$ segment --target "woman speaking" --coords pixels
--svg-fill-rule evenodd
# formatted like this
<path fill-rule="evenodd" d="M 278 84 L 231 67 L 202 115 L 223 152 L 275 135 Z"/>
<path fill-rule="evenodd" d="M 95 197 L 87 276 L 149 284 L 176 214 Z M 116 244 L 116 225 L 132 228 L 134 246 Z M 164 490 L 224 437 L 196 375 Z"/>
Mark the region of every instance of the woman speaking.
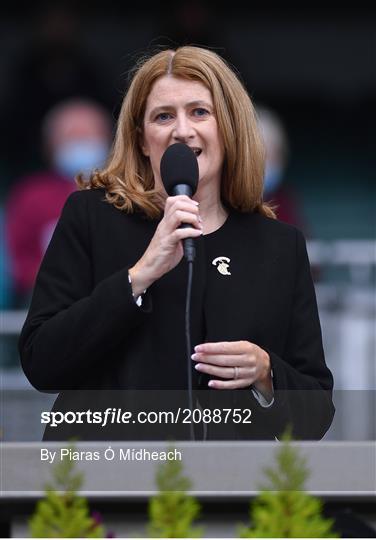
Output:
<path fill-rule="evenodd" d="M 122 105 L 112 152 L 105 169 L 94 172 L 88 181 L 78 177 L 80 190 L 69 196 L 41 266 L 36 282 L 30 309 L 19 342 L 22 366 L 31 384 L 41 391 L 60 393 L 53 409 L 82 411 L 124 400 L 123 405 L 158 409 L 175 408 L 172 396 L 183 395 L 187 387 L 186 350 L 184 324 L 187 266 L 183 256 L 183 239 L 193 238 L 197 251 L 193 275 L 191 315 L 192 369 L 197 408 L 251 411 L 252 421 L 207 421 L 199 437 L 209 439 L 276 438 L 290 424 L 296 438 L 315 439 L 323 437 L 332 420 L 334 409 L 331 398 L 332 376 L 325 363 L 315 295 L 303 236 L 296 228 L 278 221 L 272 209 L 263 202 L 264 149 L 251 99 L 235 74 L 217 54 L 202 48 L 186 46 L 163 51 L 143 60 L 136 67 Z M 159 170 L 164 152 L 177 142 L 188 146 L 196 155 L 199 170 L 197 190 L 192 198 L 185 195 L 167 196 Z M 122 426 L 115 438 L 186 438 L 186 426 L 140 426 Z M 74 435 L 92 439 L 103 438 L 106 431 L 82 430 L 77 423 L 46 430 L 45 438 L 64 438 Z"/>

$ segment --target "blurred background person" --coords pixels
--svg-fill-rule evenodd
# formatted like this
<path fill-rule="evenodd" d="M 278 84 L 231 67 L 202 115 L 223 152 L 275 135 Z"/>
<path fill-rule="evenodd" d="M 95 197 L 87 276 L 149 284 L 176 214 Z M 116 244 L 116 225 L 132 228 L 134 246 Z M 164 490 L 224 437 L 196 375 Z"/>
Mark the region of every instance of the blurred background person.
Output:
<path fill-rule="evenodd" d="M 302 215 L 302 211 L 298 196 L 290 184 L 288 185 L 286 176 L 290 155 L 290 147 L 286 128 L 278 114 L 274 110 L 260 105 L 256 107 L 259 123 L 265 144 L 266 152 L 266 161 L 264 183 L 264 200 L 272 205 L 275 209 L 278 219 L 296 226 L 306 233 L 306 227 Z"/>
<path fill-rule="evenodd" d="M 112 123 L 108 112 L 100 105 L 92 101 L 76 98 L 58 104 L 47 113 L 42 124 L 42 133 L 43 149 L 47 166 L 46 169 L 22 177 L 15 182 L 6 201 L 5 216 L 5 233 L 9 254 L 11 271 L 14 287 L 15 305 L 21 307 L 28 303 L 36 274 L 66 199 L 76 188 L 75 175 L 80 173 L 87 174 L 94 168 L 102 167 L 107 157 L 112 135 Z"/>

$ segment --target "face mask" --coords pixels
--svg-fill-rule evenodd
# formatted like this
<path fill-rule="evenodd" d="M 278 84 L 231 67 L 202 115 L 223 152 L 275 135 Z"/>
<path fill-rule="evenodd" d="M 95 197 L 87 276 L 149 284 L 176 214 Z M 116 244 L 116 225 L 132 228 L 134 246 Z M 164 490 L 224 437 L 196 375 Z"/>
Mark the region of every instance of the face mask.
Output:
<path fill-rule="evenodd" d="M 108 146 L 104 143 L 100 141 L 90 140 L 77 140 L 65 144 L 58 148 L 55 154 L 54 163 L 58 171 L 63 175 L 73 180 L 78 173 L 89 174 L 93 169 L 103 167 L 108 153 Z"/>
<path fill-rule="evenodd" d="M 283 178 L 283 170 L 280 166 L 273 165 L 266 163 L 265 175 L 264 180 L 264 197 L 272 195 L 277 189 L 281 183 Z"/>

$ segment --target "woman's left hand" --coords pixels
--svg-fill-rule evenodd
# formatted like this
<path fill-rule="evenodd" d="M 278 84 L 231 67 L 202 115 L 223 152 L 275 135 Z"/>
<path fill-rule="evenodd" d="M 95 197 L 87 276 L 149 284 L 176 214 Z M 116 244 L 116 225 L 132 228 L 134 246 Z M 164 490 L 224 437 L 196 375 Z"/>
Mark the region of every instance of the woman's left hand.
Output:
<path fill-rule="evenodd" d="M 253 386 L 262 393 L 265 397 L 273 395 L 273 390 L 271 376 L 271 371 L 270 358 L 268 353 L 256 344 L 246 341 L 235 341 L 229 342 L 204 343 L 196 346 L 192 359 L 197 363 L 195 367 L 199 372 L 208 374 L 213 377 L 208 383 L 209 387 L 217 389 L 239 389 Z M 226 380 L 217 380 L 218 377 Z"/>

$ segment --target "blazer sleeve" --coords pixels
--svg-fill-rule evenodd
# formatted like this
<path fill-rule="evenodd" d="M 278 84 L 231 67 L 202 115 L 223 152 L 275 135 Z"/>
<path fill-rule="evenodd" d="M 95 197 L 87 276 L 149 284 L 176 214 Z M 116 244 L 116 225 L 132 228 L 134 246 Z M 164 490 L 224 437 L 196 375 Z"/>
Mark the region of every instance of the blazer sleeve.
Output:
<path fill-rule="evenodd" d="M 284 424 L 290 423 L 295 437 L 305 439 L 321 439 L 330 426 L 334 415 L 334 407 L 332 401 L 333 377 L 325 362 L 321 330 L 314 286 L 311 274 L 305 239 L 300 231 L 296 230 L 296 265 L 295 288 L 288 335 L 283 358 L 273 352 L 269 351 L 273 373 L 273 382 L 275 390 L 276 402 L 285 413 Z"/>
<path fill-rule="evenodd" d="M 88 197 L 86 192 L 74 192 L 67 200 L 38 273 L 28 314 L 19 339 L 19 351 L 23 370 L 33 386 L 41 391 L 58 392 L 63 389 L 74 389 L 79 387 L 81 382 L 90 379 L 90 374 L 99 364 L 110 350 L 124 340 L 132 329 L 143 322 L 151 308 L 146 305 L 141 309 L 134 303 L 131 287 L 128 280 L 128 268 L 121 269 L 93 287 L 88 212 Z"/>
<path fill-rule="evenodd" d="M 306 246 L 305 240 L 301 232 L 295 229 L 296 238 L 295 245 L 295 281 L 289 325 L 285 347 L 282 355 L 277 354 L 271 350 L 266 349 L 269 354 L 273 373 L 274 401 L 273 405 L 268 408 L 263 408 L 255 401 L 255 406 L 258 412 L 273 431 L 275 437 L 279 438 L 289 425 L 292 430 L 292 435 L 298 439 L 321 439 L 330 426 L 334 415 L 334 407 L 332 400 L 333 377 L 325 362 L 320 324 L 315 293 Z"/>

